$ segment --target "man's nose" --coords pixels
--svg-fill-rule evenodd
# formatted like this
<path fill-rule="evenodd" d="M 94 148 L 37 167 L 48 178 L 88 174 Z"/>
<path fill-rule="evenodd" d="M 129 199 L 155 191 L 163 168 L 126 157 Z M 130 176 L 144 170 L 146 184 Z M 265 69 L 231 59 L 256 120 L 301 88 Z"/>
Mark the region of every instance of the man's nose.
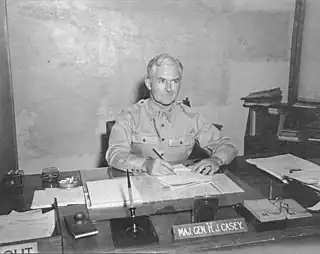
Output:
<path fill-rule="evenodd" d="M 170 80 L 166 80 L 166 91 L 171 92 L 172 90 L 172 82 Z"/>

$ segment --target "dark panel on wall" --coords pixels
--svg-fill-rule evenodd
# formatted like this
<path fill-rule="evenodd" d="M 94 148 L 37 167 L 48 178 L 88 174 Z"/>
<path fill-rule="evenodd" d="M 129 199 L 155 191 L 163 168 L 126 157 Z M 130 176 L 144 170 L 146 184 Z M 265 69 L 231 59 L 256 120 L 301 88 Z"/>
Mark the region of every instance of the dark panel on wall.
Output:
<path fill-rule="evenodd" d="M 14 114 L 14 109 L 12 89 L 11 79 L 10 62 L 10 58 L 8 40 L 7 18 L 6 7 L 6 0 L 0 0 L 0 181 L 4 173 L 10 169 L 14 169 L 18 168 L 17 154 L 16 137 L 16 132 Z"/>

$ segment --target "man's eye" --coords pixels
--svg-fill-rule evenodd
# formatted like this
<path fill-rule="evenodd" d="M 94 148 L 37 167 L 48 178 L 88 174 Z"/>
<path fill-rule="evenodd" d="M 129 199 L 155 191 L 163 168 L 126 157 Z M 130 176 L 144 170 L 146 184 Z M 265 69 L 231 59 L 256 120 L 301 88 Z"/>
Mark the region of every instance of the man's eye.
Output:
<path fill-rule="evenodd" d="M 159 79 L 159 83 L 165 83 L 165 79 Z"/>

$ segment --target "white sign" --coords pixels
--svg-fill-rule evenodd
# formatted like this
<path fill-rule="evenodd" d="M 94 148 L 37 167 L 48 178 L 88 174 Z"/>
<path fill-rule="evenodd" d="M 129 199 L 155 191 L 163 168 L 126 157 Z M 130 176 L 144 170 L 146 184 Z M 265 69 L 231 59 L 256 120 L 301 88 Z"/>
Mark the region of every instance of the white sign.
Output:
<path fill-rule="evenodd" d="M 173 230 L 174 240 L 178 240 L 192 238 L 205 237 L 217 235 L 230 234 L 234 233 L 247 232 L 248 230 L 246 223 L 244 218 L 235 218 L 233 219 L 222 220 L 214 221 L 210 221 L 190 224 L 178 225 L 173 225 Z"/>
<path fill-rule="evenodd" d="M 21 244 L 8 245 L 0 247 L 0 253 L 9 254 L 23 254 L 34 253 L 38 253 L 38 246 L 37 242 L 30 242 Z"/>

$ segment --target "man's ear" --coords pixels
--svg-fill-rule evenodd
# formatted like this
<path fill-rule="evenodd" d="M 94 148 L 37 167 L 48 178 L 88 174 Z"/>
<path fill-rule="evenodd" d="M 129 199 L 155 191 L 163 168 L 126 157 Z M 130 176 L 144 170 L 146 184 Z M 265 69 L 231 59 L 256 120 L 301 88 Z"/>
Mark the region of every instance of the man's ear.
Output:
<path fill-rule="evenodd" d="M 150 89 L 151 91 L 151 82 L 149 78 L 146 78 L 145 80 L 145 84 L 149 91 Z"/>

